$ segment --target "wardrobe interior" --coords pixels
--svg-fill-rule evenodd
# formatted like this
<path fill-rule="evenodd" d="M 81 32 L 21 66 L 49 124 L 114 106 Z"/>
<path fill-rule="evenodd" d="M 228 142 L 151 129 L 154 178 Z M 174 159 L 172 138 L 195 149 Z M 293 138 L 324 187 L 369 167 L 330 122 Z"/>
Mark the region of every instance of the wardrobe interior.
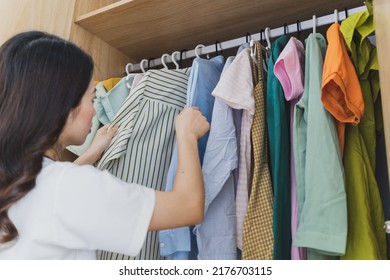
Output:
<path fill-rule="evenodd" d="M 341 11 L 365 5 L 362 0 L 299 0 L 295 1 L 285 0 L 268 1 L 264 0 L 195 0 L 191 1 L 169 0 L 159 1 L 143 0 L 16 0 L 0 0 L 0 17 L 3 23 L 0 27 L 0 45 L 8 38 L 18 32 L 37 29 L 49 32 L 76 43 L 92 56 L 95 63 L 94 79 L 100 81 L 114 77 L 124 77 L 126 63 L 138 64 L 142 59 L 160 58 L 165 52 L 170 54 L 174 51 L 192 50 L 199 44 L 209 45 L 245 36 L 247 34 L 257 34 L 266 27 L 275 28 L 310 19 L 315 15 L 319 17 L 332 14 L 335 9 Z M 390 158 L 390 63 L 388 57 L 390 46 L 390 0 L 373 0 L 374 12 L 375 32 L 378 55 L 384 129 L 387 158 Z M 386 220 L 390 220 L 390 204 L 384 212 Z M 68 151 L 63 158 L 70 160 L 76 156 Z M 319 27 L 318 32 L 325 34 L 327 27 Z M 226 57 L 234 50 L 221 50 Z M 386 165 L 387 170 L 390 175 L 390 165 Z M 184 60 L 185 64 L 191 63 L 191 60 Z"/>

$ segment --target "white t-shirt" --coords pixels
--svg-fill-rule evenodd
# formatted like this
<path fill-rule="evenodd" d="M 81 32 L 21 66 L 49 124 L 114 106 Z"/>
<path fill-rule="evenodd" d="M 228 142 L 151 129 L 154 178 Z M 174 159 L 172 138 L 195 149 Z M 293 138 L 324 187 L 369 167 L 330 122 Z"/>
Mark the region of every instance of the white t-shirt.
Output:
<path fill-rule="evenodd" d="M 118 252 L 132 256 L 137 255 L 143 244 L 154 208 L 155 202 L 155 192 L 151 189 L 135 184 L 126 183 L 115 177 L 107 171 L 101 171 L 91 166 L 80 166 L 67 162 L 55 162 L 45 158 L 43 162 L 43 167 L 37 178 L 35 188 L 9 209 L 9 217 L 18 229 L 19 235 L 15 240 L 0 246 L 0 259 L 96 259 L 96 249 Z"/>

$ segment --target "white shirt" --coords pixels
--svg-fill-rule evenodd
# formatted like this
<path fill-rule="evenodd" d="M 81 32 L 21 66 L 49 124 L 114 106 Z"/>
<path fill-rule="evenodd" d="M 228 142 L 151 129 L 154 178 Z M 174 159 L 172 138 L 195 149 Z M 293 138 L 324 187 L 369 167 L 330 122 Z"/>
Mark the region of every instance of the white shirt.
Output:
<path fill-rule="evenodd" d="M 19 236 L 14 241 L 0 246 L 0 259 L 96 259 L 96 249 L 110 250 L 130 255 L 136 255 L 143 245 L 155 204 L 155 194 L 153 190 L 139 185 L 126 183 L 115 177 L 107 171 L 101 171 L 91 166 L 80 166 L 67 162 L 55 162 L 45 158 L 43 162 L 43 167 L 37 178 L 35 188 L 9 209 L 9 217 L 18 230 Z"/>
<path fill-rule="evenodd" d="M 238 181 L 237 185 L 236 202 L 236 214 L 237 220 L 236 224 L 237 244 L 238 249 L 242 249 L 242 238 L 245 216 L 247 211 L 249 194 L 248 194 L 251 165 L 251 130 L 255 108 L 254 94 L 254 87 L 252 71 L 252 59 L 249 49 L 245 49 L 239 53 L 230 66 L 222 75 L 221 80 L 213 91 L 212 95 L 219 99 L 234 109 L 243 110 L 242 114 L 241 125 L 239 148 Z"/>

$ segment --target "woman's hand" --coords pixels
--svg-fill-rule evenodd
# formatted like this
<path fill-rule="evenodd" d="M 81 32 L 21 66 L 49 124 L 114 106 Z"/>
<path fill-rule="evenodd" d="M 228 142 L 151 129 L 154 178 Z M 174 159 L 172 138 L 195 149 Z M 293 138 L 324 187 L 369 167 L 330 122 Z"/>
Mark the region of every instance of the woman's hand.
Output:
<path fill-rule="evenodd" d="M 198 141 L 209 129 L 209 124 L 206 118 L 203 116 L 198 107 L 188 107 L 183 109 L 181 113 L 177 116 L 175 125 L 178 141 L 184 137 L 194 137 Z"/>
<path fill-rule="evenodd" d="M 87 164 L 93 164 L 100 159 L 102 155 L 105 150 L 109 145 L 112 139 L 118 130 L 118 126 L 116 125 L 112 126 L 109 130 L 110 124 L 106 124 L 98 130 L 89 148 L 85 151 L 86 152 L 73 162 L 80 165 Z"/>

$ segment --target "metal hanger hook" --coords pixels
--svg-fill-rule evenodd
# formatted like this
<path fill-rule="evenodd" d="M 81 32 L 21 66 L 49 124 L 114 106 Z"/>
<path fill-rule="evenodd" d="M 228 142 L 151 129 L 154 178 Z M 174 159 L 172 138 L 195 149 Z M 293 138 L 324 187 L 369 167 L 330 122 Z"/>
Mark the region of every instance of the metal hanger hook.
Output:
<path fill-rule="evenodd" d="M 218 43 L 221 48 L 221 55 L 222 53 L 222 48 L 221 44 L 219 40 L 218 39 L 215 43 L 215 52 L 217 57 L 218 55 Z"/>
<path fill-rule="evenodd" d="M 126 74 L 129 75 L 133 70 L 133 64 L 131 63 L 127 63 L 125 67 Z"/>
<path fill-rule="evenodd" d="M 180 52 L 178 51 L 174 51 L 171 56 L 172 61 L 175 65 L 176 66 L 176 70 L 180 69 L 179 65 L 176 60 L 175 56 L 180 54 Z"/>
<path fill-rule="evenodd" d="M 200 58 L 200 54 L 201 54 L 200 50 L 206 46 L 202 44 L 198 44 L 195 48 L 195 54 L 197 58 Z"/>

